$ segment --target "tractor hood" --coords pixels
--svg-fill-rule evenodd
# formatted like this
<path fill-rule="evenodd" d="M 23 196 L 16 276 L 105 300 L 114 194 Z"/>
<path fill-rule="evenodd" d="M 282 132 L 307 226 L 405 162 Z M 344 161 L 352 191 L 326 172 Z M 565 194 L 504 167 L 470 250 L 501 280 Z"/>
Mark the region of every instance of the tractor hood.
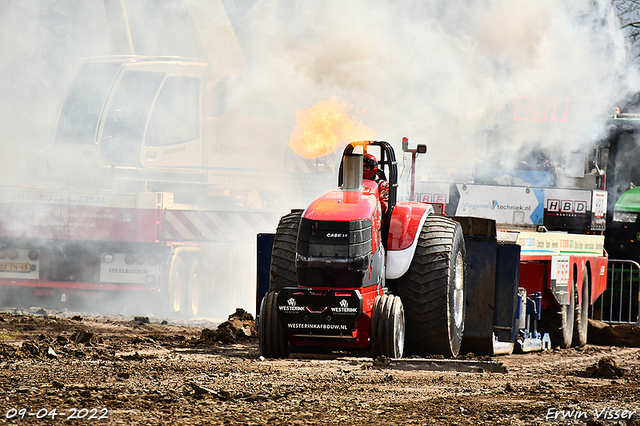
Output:
<path fill-rule="evenodd" d="M 314 201 L 306 210 L 303 216 L 308 219 L 319 221 L 348 221 L 370 219 L 374 216 L 378 208 L 378 204 L 376 196 L 377 184 L 372 181 L 364 181 L 362 191 L 346 191 L 339 188 L 328 192 L 324 194 Z"/>

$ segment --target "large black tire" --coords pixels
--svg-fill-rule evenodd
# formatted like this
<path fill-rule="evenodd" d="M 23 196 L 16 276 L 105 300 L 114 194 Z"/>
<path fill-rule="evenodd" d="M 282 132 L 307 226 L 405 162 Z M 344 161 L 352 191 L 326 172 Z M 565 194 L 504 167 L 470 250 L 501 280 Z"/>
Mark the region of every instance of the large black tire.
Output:
<path fill-rule="evenodd" d="M 278 292 L 268 292 L 262 300 L 260 310 L 260 317 L 258 325 L 258 330 L 259 344 L 261 355 L 266 358 L 285 358 L 289 356 L 291 347 L 278 315 L 276 301 Z"/>
<path fill-rule="evenodd" d="M 189 263 L 189 272 L 187 276 L 188 294 L 188 299 L 187 314 L 190 316 L 197 316 L 201 311 L 201 299 L 203 295 L 203 279 L 199 261 L 197 258 L 193 258 Z"/>
<path fill-rule="evenodd" d="M 589 281 L 588 274 L 585 270 L 583 280 L 581 293 L 582 299 L 580 303 L 578 303 L 576 295 L 574 318 L 573 341 L 572 342 L 573 346 L 582 347 L 587 344 L 588 316 L 590 291 L 589 290 Z"/>
<path fill-rule="evenodd" d="M 424 356 L 428 354 L 438 354 L 448 357 L 456 357 L 459 352 L 464 328 L 466 275 L 466 252 L 462 229 L 460 224 L 446 217 L 433 215 L 427 217 L 419 236 L 414 257 L 407 272 L 395 282 L 396 290 L 403 303 L 406 323 L 405 354 Z"/>
<path fill-rule="evenodd" d="M 297 271 L 295 265 L 296 248 L 298 231 L 302 215 L 302 211 L 297 211 L 288 214 L 282 217 L 279 222 L 276 231 L 271 259 L 270 274 L 270 291 L 279 291 L 286 287 L 298 287 L 298 281 Z"/>
<path fill-rule="evenodd" d="M 374 358 L 384 353 L 382 348 L 383 342 L 380 337 L 382 333 L 382 323 L 381 319 L 384 306 L 387 300 L 387 295 L 377 296 L 375 297 L 371 318 L 371 334 L 370 338 L 371 346 L 371 353 Z"/>
<path fill-rule="evenodd" d="M 550 338 L 552 347 L 569 348 L 572 343 L 574 323 L 575 307 L 575 285 L 571 285 L 570 295 L 568 299 L 570 303 L 567 305 L 563 305 L 553 308 L 543 309 L 541 313 L 540 326 L 541 333 L 548 333 Z"/>
<path fill-rule="evenodd" d="M 376 297 L 372 314 L 372 323 L 371 350 L 373 358 L 382 355 L 392 358 L 401 358 L 403 354 L 405 333 L 405 324 L 404 311 L 400 297 L 389 295 L 384 295 Z"/>

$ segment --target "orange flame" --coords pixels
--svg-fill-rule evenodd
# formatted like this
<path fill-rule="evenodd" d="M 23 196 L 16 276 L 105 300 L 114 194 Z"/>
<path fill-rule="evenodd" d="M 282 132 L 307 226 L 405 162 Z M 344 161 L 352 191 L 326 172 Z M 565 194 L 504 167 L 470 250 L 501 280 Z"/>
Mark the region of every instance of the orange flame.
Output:
<path fill-rule="evenodd" d="M 306 107 L 296 111 L 297 124 L 290 137 L 289 146 L 298 154 L 309 159 L 325 156 L 335 151 L 339 144 L 364 139 L 370 140 L 374 138 L 376 132 L 354 117 L 350 117 L 348 111 L 353 107 L 348 107 L 335 96 L 326 101 L 320 100 L 315 106 L 310 108 Z"/>

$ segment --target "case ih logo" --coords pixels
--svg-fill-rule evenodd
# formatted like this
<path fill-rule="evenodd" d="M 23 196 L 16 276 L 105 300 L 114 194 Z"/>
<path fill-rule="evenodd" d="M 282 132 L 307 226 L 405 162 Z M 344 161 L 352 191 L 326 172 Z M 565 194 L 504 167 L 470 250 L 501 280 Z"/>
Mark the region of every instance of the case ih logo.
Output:
<path fill-rule="evenodd" d="M 345 238 L 349 235 L 346 233 L 327 233 L 326 236 L 328 238 Z"/>
<path fill-rule="evenodd" d="M 572 200 L 567 200 L 551 199 L 547 201 L 547 211 L 551 212 L 562 213 L 569 213 L 586 214 L 587 203 L 586 201 Z"/>

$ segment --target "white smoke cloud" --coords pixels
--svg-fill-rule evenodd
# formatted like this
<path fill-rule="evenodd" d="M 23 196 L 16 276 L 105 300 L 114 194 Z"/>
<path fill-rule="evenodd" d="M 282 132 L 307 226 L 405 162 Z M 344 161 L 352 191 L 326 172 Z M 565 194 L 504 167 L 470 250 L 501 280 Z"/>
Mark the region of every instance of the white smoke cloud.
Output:
<path fill-rule="evenodd" d="M 0 143 L 2 150 L 0 165 L 0 180 L 4 183 L 25 184 L 29 177 L 27 165 L 33 158 L 34 153 L 51 141 L 56 116 L 65 91 L 83 56 L 107 54 L 107 39 L 101 30 L 106 26 L 104 10 L 99 3 L 87 2 L 63 2 L 51 0 L 38 1 L 2 2 L 0 8 Z"/>
<path fill-rule="evenodd" d="M 213 65 L 237 77 L 226 106 L 236 115 L 268 117 L 278 130 L 272 143 L 285 145 L 295 126 L 295 111 L 334 96 L 364 112 L 356 118 L 398 147 L 401 136 L 408 136 L 413 143 L 428 143 L 431 156 L 454 166 L 461 161 L 460 153 L 468 152 L 473 159 L 489 145 L 504 142 L 506 146 L 563 144 L 574 147 L 597 138 L 602 130 L 602 115 L 610 113 L 615 102 L 638 86 L 637 70 L 612 7 L 608 2 L 496 0 L 433 2 L 406 1 L 402 2 L 353 0 L 348 2 L 271 0 L 238 3 L 225 0 L 229 16 L 196 0 L 184 3 L 127 0 L 127 8 L 137 54 L 159 54 L 208 55 Z M 0 107 L 3 141 L 11 140 L 16 156 L 48 143 L 62 95 L 81 57 L 110 53 L 109 36 L 103 1 L 76 2 L 34 1 L 2 4 L 0 39 L 3 60 L 0 65 L 0 91 L 7 102 Z M 551 127 L 553 104 L 568 102 L 567 121 Z M 514 122 L 515 104 L 521 98 L 519 113 L 527 102 L 530 109 L 526 122 Z M 550 106 L 545 127 L 531 120 L 535 114 L 542 118 L 547 100 Z M 238 34 L 240 51 L 231 38 Z"/>
<path fill-rule="evenodd" d="M 241 42 L 249 62 L 249 84 L 236 102 L 271 112 L 289 128 L 294 109 L 312 106 L 319 100 L 335 96 L 367 112 L 357 117 L 376 131 L 377 137 L 388 140 L 398 146 L 402 135 L 414 142 L 427 142 L 432 157 L 452 166 L 473 159 L 490 145 L 503 144 L 515 152 L 521 147 L 562 145 L 566 148 L 578 148 L 602 135 L 604 115 L 611 113 L 615 102 L 638 86 L 638 74 L 629 54 L 627 44 L 611 5 L 606 2 L 497 0 L 490 1 L 410 2 L 371 1 L 317 2 L 267 0 L 257 2 L 241 17 L 246 28 Z M 520 97 L 521 101 L 517 114 L 514 106 Z M 516 115 L 525 121 L 513 121 Z"/>

